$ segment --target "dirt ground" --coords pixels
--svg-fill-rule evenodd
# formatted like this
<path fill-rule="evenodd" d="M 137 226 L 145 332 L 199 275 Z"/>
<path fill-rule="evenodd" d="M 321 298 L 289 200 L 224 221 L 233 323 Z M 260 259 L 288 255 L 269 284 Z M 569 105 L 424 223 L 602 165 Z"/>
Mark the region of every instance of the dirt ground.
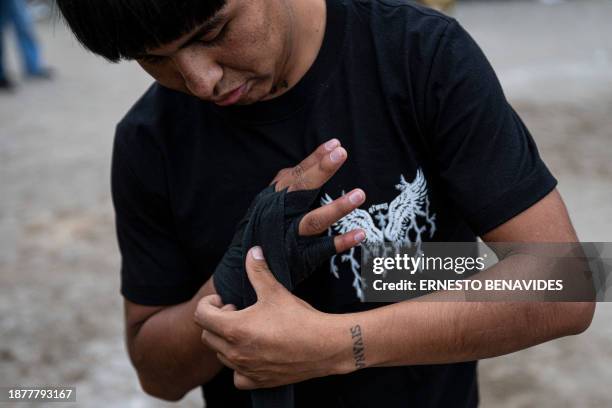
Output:
<path fill-rule="evenodd" d="M 109 165 L 114 124 L 151 82 L 134 64 L 111 65 L 84 52 L 59 23 L 44 23 L 39 26 L 46 57 L 59 73 L 53 82 L 23 83 L 16 95 L 0 95 L 0 317 L 0 386 L 23 384 L 60 384 L 77 386 L 78 407 L 156 407 L 173 406 L 148 397 L 141 392 L 126 355 L 122 337 L 122 311 L 119 293 L 119 263 L 109 191 Z M 484 49 L 497 71 L 510 100 L 533 133 L 544 158 L 560 181 L 559 187 L 582 241 L 611 241 L 612 211 L 612 84 L 612 2 L 604 0 L 557 1 L 549 0 L 537 2 L 461 2 L 454 13 Z M 557 340 L 514 354 L 484 361 L 480 365 L 482 407 L 612 407 L 612 343 L 611 304 L 599 304 L 592 327 L 581 336 Z M 197 389 L 185 398 L 179 406 L 194 407 L 203 405 Z M 12 67 L 16 56 L 11 52 Z"/>

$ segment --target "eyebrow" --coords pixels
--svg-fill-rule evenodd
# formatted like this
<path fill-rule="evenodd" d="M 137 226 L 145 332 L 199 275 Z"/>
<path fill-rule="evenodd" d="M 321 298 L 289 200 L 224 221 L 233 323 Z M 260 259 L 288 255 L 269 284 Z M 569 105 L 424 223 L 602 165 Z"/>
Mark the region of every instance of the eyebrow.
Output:
<path fill-rule="evenodd" d="M 180 45 L 179 45 L 178 49 L 183 49 L 197 41 L 200 38 L 213 31 L 221 25 L 226 18 L 224 13 L 219 12 L 209 19 L 202 24 L 199 29 Z M 142 59 L 159 57 L 159 56 L 145 53 L 145 54 L 136 55 L 135 59 Z"/>
<path fill-rule="evenodd" d="M 221 13 L 218 13 L 208 20 L 191 36 L 181 45 L 177 48 L 182 49 L 186 47 L 194 42 L 199 38 L 213 31 L 220 26 L 225 19 L 225 15 Z"/>

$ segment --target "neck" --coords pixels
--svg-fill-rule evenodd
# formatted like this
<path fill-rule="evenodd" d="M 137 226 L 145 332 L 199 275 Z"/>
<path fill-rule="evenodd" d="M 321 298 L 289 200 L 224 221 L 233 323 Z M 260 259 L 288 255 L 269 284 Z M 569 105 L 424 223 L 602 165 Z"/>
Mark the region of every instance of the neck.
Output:
<path fill-rule="evenodd" d="M 283 74 L 279 79 L 277 85 L 277 90 L 274 94 L 274 97 L 279 96 L 289 90 L 298 83 L 311 67 L 316 59 L 323 42 L 326 23 L 326 0 L 291 0 L 286 3 L 290 14 L 290 22 L 291 26 L 288 30 L 290 34 L 287 39 L 288 44 L 288 53 Z"/>

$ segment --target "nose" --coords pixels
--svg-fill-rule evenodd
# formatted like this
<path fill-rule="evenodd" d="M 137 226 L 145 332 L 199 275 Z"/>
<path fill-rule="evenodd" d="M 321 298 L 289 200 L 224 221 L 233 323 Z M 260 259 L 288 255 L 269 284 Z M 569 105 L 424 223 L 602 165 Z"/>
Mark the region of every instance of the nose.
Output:
<path fill-rule="evenodd" d="M 213 99 L 215 87 L 221 79 L 223 75 L 223 70 L 214 60 L 201 49 L 196 49 L 193 47 L 188 47 L 175 53 L 172 57 L 175 66 L 183 78 L 185 86 L 193 95 L 205 100 L 209 100 Z"/>

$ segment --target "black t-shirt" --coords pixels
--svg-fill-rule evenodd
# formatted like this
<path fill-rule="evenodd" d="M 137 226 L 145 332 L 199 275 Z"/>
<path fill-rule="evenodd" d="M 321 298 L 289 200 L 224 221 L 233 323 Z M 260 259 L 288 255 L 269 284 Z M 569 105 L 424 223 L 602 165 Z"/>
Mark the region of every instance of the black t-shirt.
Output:
<path fill-rule="evenodd" d="M 454 19 L 398 0 L 327 0 L 327 23 L 322 47 L 312 67 L 297 85 L 280 97 L 248 106 L 221 107 L 153 84 L 118 125 L 113 153 L 112 184 L 119 244 L 122 256 L 121 294 L 133 302 L 145 305 L 171 305 L 189 300 L 212 274 L 230 241 L 235 227 L 255 195 L 264 188 L 281 168 L 294 166 L 323 142 L 336 136 L 349 153 L 348 161 L 322 189 L 321 202 L 338 197 L 356 187 L 364 189 L 368 200 L 355 215 L 367 229 L 368 239 L 383 241 L 472 241 L 536 203 L 556 186 L 556 181 L 541 160 L 531 135 L 505 98 L 496 75 L 477 44 Z M 476 406 L 478 399 L 475 362 L 445 365 L 364 369 L 352 374 L 314 379 L 296 385 L 296 406 L 372 407 L 401 407 Z M 335 313 L 363 310 L 381 305 L 361 302 L 356 251 L 332 258 L 331 262 L 299 286 L 295 293 L 320 310 Z M 208 407 L 249 406 L 248 393 L 234 389 L 230 370 L 225 370 L 203 388 Z M 349 223 L 342 221 L 332 233 Z"/>

